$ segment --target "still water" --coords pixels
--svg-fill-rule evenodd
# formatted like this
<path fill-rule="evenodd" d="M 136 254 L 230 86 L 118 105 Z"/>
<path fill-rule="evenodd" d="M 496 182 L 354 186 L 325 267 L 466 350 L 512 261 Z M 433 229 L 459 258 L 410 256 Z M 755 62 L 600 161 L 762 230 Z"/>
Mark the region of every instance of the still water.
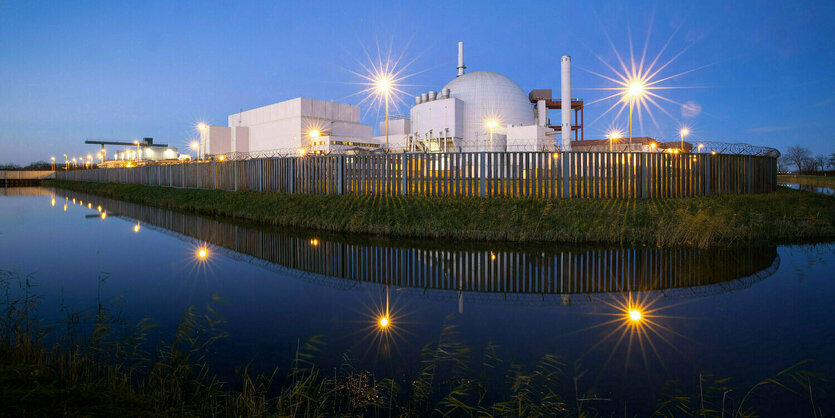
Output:
<path fill-rule="evenodd" d="M 566 365 L 566 397 L 602 412 L 648 413 L 664 394 L 664 387 L 674 381 L 688 393 L 699 392 L 699 376 L 731 377 L 736 389 L 726 394 L 729 405 L 740 401 L 748 387 L 797 362 L 809 360 L 802 366 L 824 377 L 835 377 L 835 285 L 832 270 L 835 259 L 832 244 L 751 247 L 707 250 L 601 246 L 397 240 L 265 227 L 191 215 L 61 190 L 22 188 L 1 190 L 0 201 L 0 269 L 30 274 L 42 299 L 39 312 L 44 322 L 60 322 L 70 312 L 95 311 L 99 305 L 128 325 L 149 317 L 160 326 L 160 335 L 172 330 L 188 306 L 204 308 L 216 297 L 228 336 L 213 347 L 212 368 L 230 381 L 242 366 L 261 373 L 287 369 L 301 344 L 315 336 L 325 343 L 314 360 L 319 368 L 331 370 L 350 360 L 353 367 L 407 382 L 419 371 L 422 347 L 452 338 L 474 364 L 479 364 L 489 346 L 505 363 L 532 370 L 543 356 L 553 355 Z M 755 399 L 759 410 L 811 411 L 808 395 Z M 829 395 L 814 401 L 824 411 L 833 412 L 833 383 L 816 383 L 815 390 Z M 472 376 L 503 384 L 505 370 L 486 377 L 474 366 Z M 380 319 L 389 320 L 383 333 Z"/>

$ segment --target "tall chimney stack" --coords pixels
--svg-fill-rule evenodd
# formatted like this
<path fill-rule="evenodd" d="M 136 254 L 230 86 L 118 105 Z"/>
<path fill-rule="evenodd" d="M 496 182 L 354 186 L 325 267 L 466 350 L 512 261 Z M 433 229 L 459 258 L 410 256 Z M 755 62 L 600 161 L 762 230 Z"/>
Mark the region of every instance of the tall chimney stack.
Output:
<path fill-rule="evenodd" d="M 463 42 L 459 42 L 458 45 L 458 73 L 456 77 L 463 75 L 466 68 L 464 64 L 464 51 Z"/>
<path fill-rule="evenodd" d="M 571 60 L 570 56 L 563 56 L 561 59 L 561 135 L 562 137 L 561 150 L 566 151 L 570 151 L 571 147 L 571 85 L 571 81 L 570 68 Z"/>

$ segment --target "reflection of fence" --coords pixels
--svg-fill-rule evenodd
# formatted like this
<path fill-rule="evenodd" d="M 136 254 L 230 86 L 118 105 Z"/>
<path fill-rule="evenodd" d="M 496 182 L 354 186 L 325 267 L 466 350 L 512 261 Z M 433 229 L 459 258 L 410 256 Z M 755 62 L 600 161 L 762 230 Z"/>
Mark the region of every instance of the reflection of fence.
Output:
<path fill-rule="evenodd" d="M 176 187 L 318 194 L 483 196 L 566 198 L 643 198 L 678 197 L 770 192 L 776 189 L 776 158 L 760 156 L 626 152 L 503 152 L 499 153 L 455 153 L 301 156 L 292 157 L 102 169 L 58 173 L 58 178 L 70 180 L 140 184 Z"/>
<path fill-rule="evenodd" d="M 401 247 L 337 241 L 256 229 L 186 214 L 67 191 L 69 198 L 79 197 L 111 213 L 141 221 L 145 225 L 155 225 L 169 231 L 225 248 L 252 259 L 256 263 L 266 263 L 298 271 L 343 279 L 346 286 L 356 282 L 392 285 L 396 287 L 503 294 L 576 294 L 714 287 L 727 291 L 737 288 L 731 282 L 770 269 L 778 259 L 775 247 L 730 248 L 703 250 L 695 249 L 646 247 L 609 249 L 574 247 L 567 249 L 491 250 L 487 247 L 464 249 L 453 249 Z"/>

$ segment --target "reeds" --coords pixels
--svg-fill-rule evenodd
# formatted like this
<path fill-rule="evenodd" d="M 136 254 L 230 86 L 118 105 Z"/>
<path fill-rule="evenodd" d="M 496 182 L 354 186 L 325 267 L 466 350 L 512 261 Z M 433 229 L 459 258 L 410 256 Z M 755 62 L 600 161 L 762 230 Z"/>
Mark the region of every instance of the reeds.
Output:
<path fill-rule="evenodd" d="M 0 270 L 2 321 L 0 329 L 0 415 L 63 415 L 266 416 L 592 416 L 599 411 L 620 411 L 620 405 L 583 387 L 585 374 L 578 365 L 570 367 L 551 354 L 544 355 L 531 367 L 502 359 L 501 348 L 490 342 L 476 353 L 464 343 L 453 317 L 446 318 L 437 340 L 427 343 L 421 351 L 418 368 L 399 381 L 356 368 L 354 359 L 343 353 L 341 365 L 328 374 L 315 365 L 326 345 L 321 335 L 300 342 L 287 371 L 253 375 L 244 367 L 239 385 L 225 383 L 209 369 L 214 344 L 226 337 L 215 297 L 202 311 L 192 307 L 185 310 L 173 334 L 150 345 L 155 326 L 145 319 L 118 338 L 119 315 L 110 315 L 106 300 L 91 314 L 91 332 L 86 338 L 76 335 L 87 313 L 71 314 L 62 335 L 48 349 L 44 338 L 57 330 L 38 322 L 36 312 L 39 299 L 33 291 L 32 277 Z M 668 382 L 655 407 L 653 416 L 714 416 L 744 417 L 758 414 L 758 407 L 784 401 L 786 396 L 803 405 L 810 405 L 814 417 L 829 413 L 818 406 L 820 378 L 807 371 L 807 363 L 799 363 L 744 389 L 735 389 L 729 380 L 700 375 L 689 392 L 676 382 Z"/>

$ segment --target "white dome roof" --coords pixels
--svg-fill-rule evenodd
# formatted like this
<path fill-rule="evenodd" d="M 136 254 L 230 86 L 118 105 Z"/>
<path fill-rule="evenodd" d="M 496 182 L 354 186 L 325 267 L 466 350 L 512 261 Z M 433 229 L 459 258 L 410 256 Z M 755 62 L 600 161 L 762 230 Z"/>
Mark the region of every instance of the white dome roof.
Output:
<path fill-rule="evenodd" d="M 457 77 L 448 83 L 444 88 L 450 89 L 450 96 L 458 99 L 464 102 L 463 128 L 464 132 L 463 138 L 465 142 L 475 141 L 485 134 L 489 134 L 489 129 L 485 127 L 486 120 L 493 119 L 499 121 L 499 127 L 493 132 L 504 132 L 504 128 L 508 125 L 534 125 L 534 112 L 527 94 L 513 81 L 507 77 L 497 73 L 485 71 L 475 71 Z"/>

